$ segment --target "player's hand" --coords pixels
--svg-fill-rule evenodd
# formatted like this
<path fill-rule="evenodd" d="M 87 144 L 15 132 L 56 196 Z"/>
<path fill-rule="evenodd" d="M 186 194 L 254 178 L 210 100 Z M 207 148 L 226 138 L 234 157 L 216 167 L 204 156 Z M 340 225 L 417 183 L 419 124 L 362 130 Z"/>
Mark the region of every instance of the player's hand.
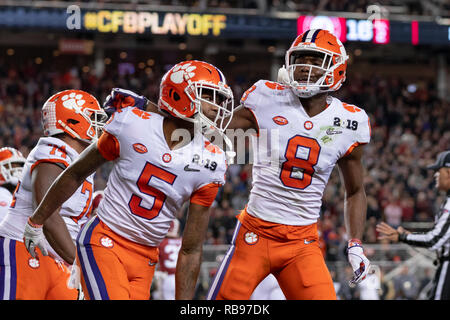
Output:
<path fill-rule="evenodd" d="M 139 95 L 132 91 L 120 88 L 113 88 L 110 94 L 106 99 L 103 105 L 104 111 L 109 115 L 113 114 L 116 111 L 128 107 L 136 107 L 142 110 L 145 110 L 147 105 L 149 101 L 146 97 Z"/>
<path fill-rule="evenodd" d="M 364 254 L 363 249 L 361 242 L 357 239 L 352 239 L 348 241 L 347 248 L 347 252 L 348 260 L 353 270 L 353 278 L 349 282 L 349 287 L 355 287 L 359 283 L 365 279 L 369 271 L 370 267 L 370 262 Z"/>
<path fill-rule="evenodd" d="M 32 223 L 29 218 L 25 227 L 23 238 L 26 248 L 33 258 L 39 259 L 36 249 L 37 246 L 43 255 L 47 257 L 48 253 L 46 247 L 45 237 L 43 231 L 42 225 L 37 225 Z"/>

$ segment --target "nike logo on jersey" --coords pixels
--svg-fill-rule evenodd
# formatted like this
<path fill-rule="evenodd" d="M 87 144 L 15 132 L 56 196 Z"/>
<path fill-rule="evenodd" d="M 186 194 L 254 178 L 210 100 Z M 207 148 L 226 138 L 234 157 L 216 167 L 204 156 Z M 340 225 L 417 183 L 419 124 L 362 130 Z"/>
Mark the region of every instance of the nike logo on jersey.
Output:
<path fill-rule="evenodd" d="M 198 169 L 191 168 L 190 169 L 189 164 L 184 167 L 184 171 L 197 172 L 201 171 Z"/>
<path fill-rule="evenodd" d="M 316 240 L 312 240 L 308 241 L 305 239 L 304 240 L 304 244 L 306 244 L 306 245 L 311 243 L 315 241 Z"/>

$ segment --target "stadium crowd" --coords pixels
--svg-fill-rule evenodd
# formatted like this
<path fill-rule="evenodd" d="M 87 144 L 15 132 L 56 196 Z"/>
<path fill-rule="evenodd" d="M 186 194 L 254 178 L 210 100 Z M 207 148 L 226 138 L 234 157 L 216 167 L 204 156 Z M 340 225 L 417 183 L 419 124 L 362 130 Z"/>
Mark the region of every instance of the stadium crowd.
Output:
<path fill-rule="evenodd" d="M 409 221 L 431 222 L 439 204 L 443 201 L 433 188 L 433 173 L 424 169 L 427 164 L 433 162 L 436 154 L 450 146 L 450 118 L 448 102 L 438 98 L 435 83 L 413 79 L 404 79 L 399 76 L 387 78 L 374 75 L 357 73 L 350 68 L 348 79 L 337 95 L 343 101 L 363 107 L 370 116 L 372 127 L 372 141 L 365 149 L 364 161 L 367 171 L 365 184 L 368 202 L 367 221 L 363 243 L 377 243 L 375 225 L 380 221 L 385 221 L 394 227 Z M 82 89 L 95 95 L 102 102 L 113 87 L 123 87 L 137 92 L 157 101 L 159 81 L 167 66 L 155 64 L 151 71 L 139 68 L 132 74 L 119 74 L 116 68 L 106 68 L 101 78 L 83 68 L 82 64 L 65 70 L 57 69 L 54 65 L 36 64 L 32 59 L 18 63 L 0 61 L 0 145 L 18 148 L 26 157 L 41 135 L 40 113 L 43 103 L 53 93 L 67 88 Z M 241 165 L 231 165 L 228 170 L 227 181 L 218 194 L 211 216 L 206 244 L 229 244 L 236 221 L 235 217 L 246 203 L 251 185 L 251 164 Z M 340 261 L 346 237 L 343 216 L 343 188 L 340 183 L 339 174 L 335 169 L 325 190 L 320 225 L 323 251 L 327 261 Z M 263 73 L 246 74 L 229 72 L 224 68 L 237 100 L 246 89 L 259 78 L 269 76 Z M 107 165 L 96 174 L 96 189 L 104 188 L 109 173 Z M 355 298 L 351 293 L 343 294 L 341 298 Z M 183 224 L 183 212 L 179 212 L 179 217 Z"/>

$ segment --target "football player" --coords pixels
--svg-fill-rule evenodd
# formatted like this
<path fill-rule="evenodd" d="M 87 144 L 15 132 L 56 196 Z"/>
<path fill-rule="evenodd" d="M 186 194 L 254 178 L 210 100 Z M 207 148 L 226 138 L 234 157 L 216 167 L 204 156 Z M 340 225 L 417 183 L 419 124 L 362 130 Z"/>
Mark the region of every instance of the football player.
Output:
<path fill-rule="evenodd" d="M 320 249 L 317 227 L 324 190 L 334 166 L 338 165 L 345 188 L 344 214 L 348 239 L 347 254 L 354 273 L 349 285 L 354 286 L 366 277 L 370 264 L 363 251 L 361 241 L 366 215 L 366 199 L 363 181 L 364 171 L 362 163 L 363 145 L 370 141 L 370 125 L 368 116 L 362 108 L 342 102 L 328 94 L 340 88 L 346 77 L 347 55 L 344 47 L 337 37 L 325 30 L 313 29 L 305 32 L 296 38 L 285 56 L 285 65 L 279 72 L 278 82 L 259 80 L 245 92 L 241 99 L 242 108 L 235 112 L 230 128 L 254 128 L 257 132 L 254 142 L 253 186 L 251 190 L 248 204 L 239 216 L 232 243 L 211 285 L 207 299 L 249 299 L 256 286 L 270 273 L 274 275 L 287 299 L 292 300 L 315 299 L 336 299 L 333 282 Z M 270 147 L 261 146 L 266 136 L 271 143 Z M 270 149 L 270 157 L 265 153 Z"/>
<path fill-rule="evenodd" d="M 339 89 L 345 80 L 348 56 L 344 47 L 338 38 L 326 30 L 314 29 L 305 32 L 296 38 L 285 56 L 285 67 L 280 68 L 278 82 L 260 80 L 248 89 L 241 98 L 241 104 L 233 114 L 229 129 L 253 129 L 256 134 L 253 138 L 253 181 L 248 204 L 239 216 L 231 245 L 211 285 L 207 299 L 233 299 L 248 300 L 258 284 L 270 274 L 274 275 L 287 299 L 336 299 L 333 282 L 321 252 L 317 228 L 323 193 L 333 168 L 338 164 L 345 189 L 344 212 L 348 242 L 346 252 L 354 273 L 348 284 L 354 286 L 365 278 L 371 265 L 364 253 L 361 241 L 366 217 L 366 197 L 363 183 L 364 169 L 362 164 L 363 146 L 370 141 L 370 121 L 365 111 L 359 107 L 342 102 L 328 94 Z M 128 91 L 123 93 L 124 106 L 132 104 L 146 105 L 147 110 L 156 110 L 151 103 L 144 104 L 144 98 Z"/>
<path fill-rule="evenodd" d="M 176 269 L 176 299 L 192 299 L 201 262 L 203 241 L 209 220 L 209 208 L 216 196 L 219 186 L 223 184 L 226 168 L 225 152 L 211 144 L 202 133 L 213 129 L 223 133 L 228 123 L 233 110 L 233 95 L 221 71 L 212 65 L 201 61 L 186 61 L 177 64 L 166 73 L 161 80 L 158 105 L 168 116 L 143 111 L 137 108 L 123 108 L 113 114 L 97 144 L 90 146 L 56 181 L 49 190 L 26 226 L 25 240 L 31 253 L 43 244 L 42 225 L 61 204 L 75 192 L 85 178 L 107 161 L 115 161 L 96 215 L 85 224 L 77 239 L 77 260 L 82 271 L 81 278 L 84 293 L 88 299 L 149 299 L 151 283 L 158 258 L 158 246 L 164 238 L 176 213 L 185 202 L 189 201 L 189 210 Z"/>
<path fill-rule="evenodd" d="M 80 90 L 66 90 L 57 93 L 47 100 L 42 109 L 42 121 L 44 134 L 27 157 L 22 176 L 13 195 L 13 199 L 7 215 L 0 226 L 0 299 L 36 299 L 40 300 L 55 299 L 59 300 L 77 299 L 78 290 L 68 288 L 67 283 L 70 274 L 68 266 L 72 264 L 75 251 L 75 239 L 91 208 L 93 187 L 93 175 L 87 176 L 71 197 L 56 207 L 40 229 L 45 233 L 48 243 L 42 234 L 43 243 L 40 248 L 46 256 L 42 257 L 30 256 L 23 242 L 24 231 L 28 219 L 51 185 L 61 172 L 77 159 L 80 153 L 94 141 L 95 142 L 107 116 L 96 99 L 88 93 Z M 65 233 L 69 234 L 67 238 L 61 236 Z M 26 237 L 31 235 L 26 233 Z"/>
<path fill-rule="evenodd" d="M 18 183 L 21 176 L 25 160 L 22 154 L 19 150 L 9 147 L 0 148 L 0 223 L 6 215 L 9 207 L 12 200 L 12 194 Z"/>

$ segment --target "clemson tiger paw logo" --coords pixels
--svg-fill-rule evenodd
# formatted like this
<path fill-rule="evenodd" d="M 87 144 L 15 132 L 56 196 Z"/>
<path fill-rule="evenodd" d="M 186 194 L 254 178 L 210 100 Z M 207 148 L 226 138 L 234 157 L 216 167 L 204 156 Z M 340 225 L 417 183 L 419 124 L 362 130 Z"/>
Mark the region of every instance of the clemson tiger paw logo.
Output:
<path fill-rule="evenodd" d="M 258 235 L 254 233 L 249 231 L 250 232 L 245 233 L 244 238 L 244 239 L 247 244 L 251 245 L 255 244 L 258 240 Z"/>
<path fill-rule="evenodd" d="M 70 109 L 76 109 L 84 105 L 85 104 L 85 100 L 83 100 L 83 98 L 82 94 L 77 94 L 73 92 L 72 93 L 62 96 L 61 100 L 63 101 L 62 103 L 65 108 Z"/>
<path fill-rule="evenodd" d="M 106 248 L 111 248 L 115 245 L 114 244 L 113 240 L 106 236 L 102 236 L 104 237 L 101 237 L 100 242 L 101 245 Z"/>
<path fill-rule="evenodd" d="M 39 268 L 40 265 L 39 260 L 38 260 L 35 258 L 29 258 L 28 263 L 31 268 L 35 269 Z"/>
<path fill-rule="evenodd" d="M 196 73 L 192 72 L 196 69 L 196 66 L 193 66 L 189 63 L 183 65 L 179 65 L 174 68 L 172 73 L 170 77 L 171 81 L 177 84 L 182 83 L 185 78 L 190 79 L 194 77 Z"/>

